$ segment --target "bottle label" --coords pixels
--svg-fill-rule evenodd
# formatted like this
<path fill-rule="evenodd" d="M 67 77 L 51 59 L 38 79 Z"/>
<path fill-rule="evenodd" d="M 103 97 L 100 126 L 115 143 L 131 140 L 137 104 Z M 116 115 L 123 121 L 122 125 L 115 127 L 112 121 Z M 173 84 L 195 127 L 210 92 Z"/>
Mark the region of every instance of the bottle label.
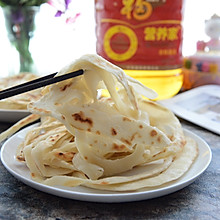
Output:
<path fill-rule="evenodd" d="M 102 0 L 96 0 L 95 4 L 96 10 L 96 19 L 97 53 L 111 62 L 125 69 L 144 69 L 148 70 L 171 69 L 179 68 L 182 63 L 182 27 L 181 23 L 182 19 L 182 0 Z"/>

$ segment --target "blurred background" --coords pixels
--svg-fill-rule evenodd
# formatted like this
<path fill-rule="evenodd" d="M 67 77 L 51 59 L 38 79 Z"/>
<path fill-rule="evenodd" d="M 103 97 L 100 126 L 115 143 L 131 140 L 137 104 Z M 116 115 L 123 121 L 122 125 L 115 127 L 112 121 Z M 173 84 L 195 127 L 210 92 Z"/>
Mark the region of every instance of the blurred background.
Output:
<path fill-rule="evenodd" d="M 96 42 L 95 31 L 94 4 L 94 0 L 73 0 L 70 6 L 69 10 L 73 15 L 80 14 L 73 23 L 66 24 L 66 16 L 55 17 L 56 9 L 48 4 L 42 4 L 39 12 L 36 17 L 36 29 L 34 38 L 30 41 L 30 49 L 37 66 L 39 74 L 47 74 L 51 72 L 55 72 L 71 61 L 86 53 L 95 53 Z M 185 0 L 184 21 L 183 25 L 184 29 L 183 50 L 183 56 L 189 56 L 196 52 L 196 42 L 200 40 L 206 41 L 210 38 L 204 33 L 204 21 L 210 19 L 213 14 L 217 14 L 220 16 L 220 0 Z M 12 73 L 18 66 L 18 55 L 16 50 L 10 46 L 10 42 L 8 40 L 2 8 L 0 8 L 0 63 L 1 67 L 0 70 L 1 77 L 7 76 L 10 72 Z"/>

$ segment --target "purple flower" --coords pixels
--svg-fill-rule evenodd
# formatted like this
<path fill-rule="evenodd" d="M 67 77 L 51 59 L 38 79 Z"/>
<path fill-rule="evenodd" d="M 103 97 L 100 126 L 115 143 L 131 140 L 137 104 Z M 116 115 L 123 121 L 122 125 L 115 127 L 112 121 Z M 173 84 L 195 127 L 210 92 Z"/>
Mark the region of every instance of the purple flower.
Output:
<path fill-rule="evenodd" d="M 58 12 L 54 15 L 57 17 L 58 17 L 65 13 L 68 9 L 69 5 L 71 2 L 71 0 L 49 0 L 47 3 L 54 7 L 57 11 Z"/>
<path fill-rule="evenodd" d="M 55 17 L 59 17 L 65 14 L 66 18 L 66 23 L 69 24 L 74 23 L 78 17 L 79 17 L 80 13 L 74 14 L 70 12 L 69 6 L 72 1 L 73 0 L 49 0 L 47 3 L 54 7 L 57 11 L 55 15 Z M 67 10 L 69 12 L 67 13 Z M 70 15 L 66 15 L 68 14 L 69 14 Z"/>
<path fill-rule="evenodd" d="M 63 13 L 63 12 L 58 10 L 56 14 L 55 13 L 55 17 L 60 17 Z"/>
<path fill-rule="evenodd" d="M 65 0 L 66 10 L 67 10 L 69 5 L 71 2 L 71 0 Z"/>

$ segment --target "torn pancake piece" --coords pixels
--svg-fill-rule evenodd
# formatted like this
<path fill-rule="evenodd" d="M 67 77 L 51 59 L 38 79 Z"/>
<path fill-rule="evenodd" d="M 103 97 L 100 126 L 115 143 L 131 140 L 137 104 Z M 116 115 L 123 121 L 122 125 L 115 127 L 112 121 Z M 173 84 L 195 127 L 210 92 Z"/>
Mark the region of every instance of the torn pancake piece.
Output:
<path fill-rule="evenodd" d="M 31 91 L 5 99 L 0 100 L 0 109 L 19 110 L 27 110 L 27 106 L 29 102 L 34 101 L 35 101 L 41 97 L 40 89 L 36 89 L 36 90 Z M 35 75 L 31 73 L 19 73 L 21 74 L 6 77 L 2 78 L 0 78 L 0 90 L 3 90 L 11 87 L 14 86 L 33 80 L 37 78 L 37 75 Z"/>
<path fill-rule="evenodd" d="M 81 76 L 51 86 L 44 95 L 44 97 L 37 102 L 30 104 L 29 109 L 34 112 L 43 115 L 48 115 L 56 118 L 64 124 L 70 133 L 76 137 L 76 143 L 81 159 L 86 158 L 88 163 L 97 165 L 103 168 L 103 172 L 99 175 L 113 175 L 118 172 L 122 172 L 132 168 L 137 165 L 145 162 L 144 158 L 145 146 L 155 146 L 158 151 L 169 145 L 171 142 L 167 136 L 157 128 L 150 125 L 148 114 L 139 110 L 135 91 L 131 85 L 129 85 L 129 80 L 121 69 L 106 61 L 102 58 L 96 55 L 86 55 L 81 58 L 59 72 L 58 75 L 67 73 L 83 67 L 85 73 Z M 104 159 L 105 155 L 113 153 L 118 150 L 116 146 L 123 146 L 124 150 L 127 154 L 126 158 L 121 158 L 113 161 L 108 159 Z M 104 84 L 110 94 L 111 101 L 109 98 L 97 99 L 97 90 Z M 117 168 L 119 161 L 125 161 L 133 161 L 132 163 L 125 165 L 123 169 Z M 99 150 L 95 147 L 91 147 L 96 141 L 99 148 L 106 149 L 104 155 L 99 155 Z M 154 92 L 143 86 L 150 97 L 154 97 Z M 136 159 L 131 160 L 132 155 L 136 155 Z M 105 161 L 106 165 L 102 162 Z M 134 84 L 134 80 L 131 82 Z"/>
<path fill-rule="evenodd" d="M 191 138 L 187 137 L 185 146 L 182 152 L 176 155 L 173 159 L 172 164 L 171 162 L 167 168 L 167 164 L 163 163 L 155 167 L 149 171 L 146 167 L 147 172 L 143 172 L 141 176 L 136 170 L 137 174 L 128 176 L 127 173 L 123 173 L 119 176 L 110 177 L 102 178 L 98 180 L 84 179 L 84 180 L 77 177 L 72 177 L 66 176 L 62 178 L 55 176 L 46 180 L 45 179 L 45 184 L 52 185 L 59 185 L 71 187 L 79 185 L 83 185 L 92 188 L 101 190 L 116 191 L 122 192 L 127 191 L 133 191 L 143 189 L 148 190 L 152 189 L 156 189 L 163 186 L 163 185 L 177 180 L 185 174 L 189 169 L 193 163 L 197 156 L 198 152 L 197 145 L 195 141 Z M 151 164 L 147 166 L 151 166 Z"/>
<path fill-rule="evenodd" d="M 26 139 L 20 147 L 19 156 L 29 167 L 33 179 L 46 184 L 71 186 L 84 185 L 94 188 L 102 188 L 108 190 L 135 190 L 143 188 L 148 178 L 153 178 L 167 172 L 177 158 L 185 157 L 184 152 L 190 148 L 193 156 L 188 158 L 188 161 L 180 173 L 177 178 L 184 174 L 190 167 L 197 155 L 197 146 L 192 141 L 189 147 L 179 122 L 172 112 L 152 101 L 148 100 L 142 97 L 155 98 L 155 92 L 141 84 L 137 81 L 125 75 L 123 70 L 97 55 L 84 55 L 60 71 L 58 75 L 66 74 L 79 69 L 84 69 L 84 74 L 74 78 L 48 86 L 44 89 L 42 99 L 29 104 L 29 111 L 41 115 L 44 119 L 40 125 L 28 133 Z M 153 182 L 150 187 L 160 185 L 176 179 L 167 175 L 164 181 Z M 110 97 L 99 97 L 98 92 L 101 88 L 108 91 Z M 128 186 L 123 184 L 137 184 L 137 188 Z"/>

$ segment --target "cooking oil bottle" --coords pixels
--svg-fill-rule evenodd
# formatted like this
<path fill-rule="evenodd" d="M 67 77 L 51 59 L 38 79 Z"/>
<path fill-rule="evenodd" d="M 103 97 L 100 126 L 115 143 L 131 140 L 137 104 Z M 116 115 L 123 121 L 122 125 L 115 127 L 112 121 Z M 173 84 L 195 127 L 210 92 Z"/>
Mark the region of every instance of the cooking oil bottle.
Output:
<path fill-rule="evenodd" d="M 127 74 L 143 83 L 145 85 L 155 90 L 158 94 L 158 99 L 166 99 L 178 93 L 181 88 L 183 81 L 183 77 L 181 69 L 182 61 L 182 18 L 183 0 L 95 0 L 96 18 L 96 28 L 97 42 L 96 47 L 97 53 L 106 59 L 124 69 Z"/>

